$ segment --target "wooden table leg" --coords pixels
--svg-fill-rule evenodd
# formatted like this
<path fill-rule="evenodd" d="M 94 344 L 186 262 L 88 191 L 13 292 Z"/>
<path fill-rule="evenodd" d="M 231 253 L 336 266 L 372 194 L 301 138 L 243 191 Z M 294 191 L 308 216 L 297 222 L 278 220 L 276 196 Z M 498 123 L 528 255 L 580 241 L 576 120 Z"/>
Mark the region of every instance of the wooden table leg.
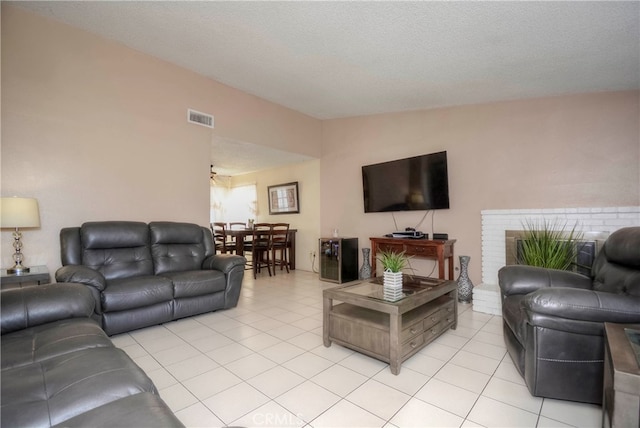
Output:
<path fill-rule="evenodd" d="M 330 314 L 332 307 L 332 299 L 324 297 L 323 300 L 323 342 L 325 347 L 331 347 L 331 341 L 329 337 L 329 320 Z"/>
<path fill-rule="evenodd" d="M 401 365 L 401 351 L 400 336 L 401 314 L 390 314 L 390 350 L 390 367 L 392 374 L 396 375 L 399 374 Z"/>
<path fill-rule="evenodd" d="M 458 318 L 458 290 L 456 289 L 451 292 L 451 296 L 453 300 L 454 304 L 454 310 L 453 308 L 454 314 L 454 322 L 451 328 L 451 329 L 455 330 L 457 328 Z"/>
<path fill-rule="evenodd" d="M 290 231 L 289 234 L 289 266 L 290 270 L 295 270 L 296 268 L 296 241 L 295 237 L 296 233 Z"/>
<path fill-rule="evenodd" d="M 235 237 L 236 241 L 235 253 L 238 255 L 243 256 L 244 254 L 244 237 L 240 235 Z"/>

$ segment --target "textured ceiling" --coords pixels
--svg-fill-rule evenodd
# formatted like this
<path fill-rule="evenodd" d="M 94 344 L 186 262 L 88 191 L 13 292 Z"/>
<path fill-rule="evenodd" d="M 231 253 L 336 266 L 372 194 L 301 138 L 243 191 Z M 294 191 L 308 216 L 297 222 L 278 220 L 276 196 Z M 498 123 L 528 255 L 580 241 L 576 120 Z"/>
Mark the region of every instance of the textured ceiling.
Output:
<path fill-rule="evenodd" d="M 633 89 L 640 88 L 640 2 L 518 2 L 302 2 L 19 2 L 21 7 L 120 42 L 133 48 L 187 68 L 231 86 L 317 118 L 325 119 L 573 93 Z"/>

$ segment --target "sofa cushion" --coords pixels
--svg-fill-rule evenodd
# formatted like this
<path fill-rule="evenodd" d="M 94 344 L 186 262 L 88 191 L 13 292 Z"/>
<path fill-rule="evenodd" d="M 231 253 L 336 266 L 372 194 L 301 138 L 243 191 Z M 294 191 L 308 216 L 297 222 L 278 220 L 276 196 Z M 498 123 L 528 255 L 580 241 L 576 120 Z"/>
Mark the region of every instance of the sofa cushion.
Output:
<path fill-rule="evenodd" d="M 75 318 L 73 319 L 61 320 L 49 323 L 3 335 L 0 340 L 2 352 L 0 356 L 2 369 L 17 367 L 23 366 L 80 350 L 98 347 L 113 347 L 112 343 L 104 332 L 95 321 L 87 318 Z"/>
<path fill-rule="evenodd" d="M 209 256 L 205 242 L 206 236 L 202 227 L 195 224 L 185 223 L 163 222 L 153 222 L 149 224 L 151 248 L 154 264 L 154 273 L 157 274 L 180 271 L 198 270 L 202 268 L 202 263 L 205 258 Z"/>
<path fill-rule="evenodd" d="M 198 296 L 226 290 L 226 279 L 224 274 L 219 271 L 213 271 L 201 270 L 199 271 L 176 272 L 163 274 L 163 276 L 168 278 L 173 282 L 174 294 L 175 298 Z"/>
<path fill-rule="evenodd" d="M 157 276 L 143 276 L 109 281 L 101 296 L 102 312 L 111 312 L 144 307 L 163 302 L 171 301 L 173 298 L 173 286 L 171 280 L 165 277 Z"/>
<path fill-rule="evenodd" d="M 184 427 L 160 397 L 154 394 L 145 392 L 122 398 L 96 408 L 67 420 L 55 427 L 61 428 L 84 427 L 108 427 L 112 428 L 151 427 L 155 428 L 160 427 L 165 428 Z"/>
<path fill-rule="evenodd" d="M 102 327 L 109 336 L 133 330 L 160 324 L 171 321 L 174 317 L 174 311 L 175 301 L 172 300 L 148 306 L 121 311 L 111 312 L 106 312 L 102 314 Z"/>
<path fill-rule="evenodd" d="M 157 392 L 152 382 L 146 375 L 122 350 L 115 348 L 95 348 L 78 351 L 21 367 L 3 370 L 0 391 L 2 398 L 2 425 L 7 426 L 25 426 L 34 427 L 55 425 L 82 413 L 123 397 L 142 392 Z"/>
<path fill-rule="evenodd" d="M 149 244 L 149 230 L 146 223 L 118 221 L 108 221 L 104 222 L 89 222 L 82 225 L 80 231 L 82 254 L 82 264 L 102 273 L 107 280 L 153 274 L 153 264 Z"/>

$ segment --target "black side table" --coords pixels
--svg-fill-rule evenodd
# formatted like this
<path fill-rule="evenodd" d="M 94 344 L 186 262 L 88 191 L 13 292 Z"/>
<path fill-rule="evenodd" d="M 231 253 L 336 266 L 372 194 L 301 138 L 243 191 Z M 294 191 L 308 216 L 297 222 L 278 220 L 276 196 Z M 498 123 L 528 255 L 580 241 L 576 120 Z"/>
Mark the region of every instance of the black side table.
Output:
<path fill-rule="evenodd" d="M 6 269 L 0 269 L 0 289 L 20 288 L 23 286 L 37 284 L 50 283 L 50 275 L 47 266 L 34 266 L 30 268 L 30 272 L 21 274 L 8 274 Z"/>
<path fill-rule="evenodd" d="M 603 427 L 623 428 L 640 426 L 639 420 L 640 410 L 640 366 L 625 329 L 640 330 L 640 324 L 623 324 L 605 323 L 605 334 L 606 338 L 605 347 L 604 365 L 603 418 L 602 423 Z"/>

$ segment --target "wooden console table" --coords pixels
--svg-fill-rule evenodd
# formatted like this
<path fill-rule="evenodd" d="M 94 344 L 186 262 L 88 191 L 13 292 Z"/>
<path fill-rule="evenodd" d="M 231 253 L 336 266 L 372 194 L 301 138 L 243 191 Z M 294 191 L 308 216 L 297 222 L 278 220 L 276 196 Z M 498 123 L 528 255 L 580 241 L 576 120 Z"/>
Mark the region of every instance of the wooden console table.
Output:
<path fill-rule="evenodd" d="M 454 265 L 453 261 L 454 255 L 454 244 L 457 240 L 440 240 L 412 239 L 381 237 L 371 237 L 372 267 L 373 276 L 376 276 L 376 253 L 379 251 L 389 251 L 400 252 L 404 251 L 407 256 L 412 256 L 421 258 L 434 259 L 438 261 L 438 271 L 440 279 L 445 279 L 445 259 L 448 259 L 448 279 L 452 281 L 454 274 Z"/>

